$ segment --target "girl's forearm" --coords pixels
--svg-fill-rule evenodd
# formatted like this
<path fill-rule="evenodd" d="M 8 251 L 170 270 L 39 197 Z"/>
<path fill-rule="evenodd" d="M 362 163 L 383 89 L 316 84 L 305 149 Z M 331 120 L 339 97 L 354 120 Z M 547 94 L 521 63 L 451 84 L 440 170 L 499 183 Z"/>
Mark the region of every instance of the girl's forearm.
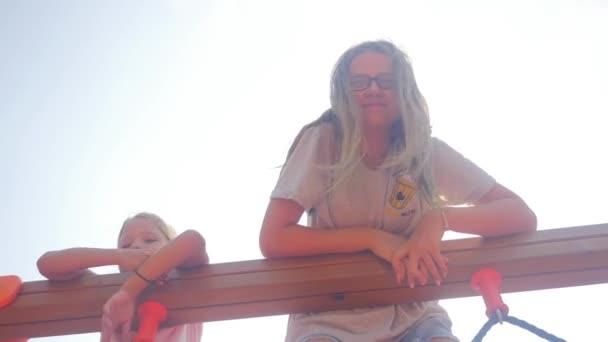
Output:
<path fill-rule="evenodd" d="M 537 225 L 536 217 L 532 210 L 519 198 L 505 198 L 469 207 L 451 207 L 443 208 L 445 215 L 449 225 L 449 229 L 457 232 L 473 234 L 488 237 L 493 237 L 535 230 Z"/>
<path fill-rule="evenodd" d="M 115 265 L 119 263 L 119 253 L 117 249 L 110 249 L 92 248 L 78 247 L 61 250 L 47 252 L 38 259 L 37 266 L 41 274 L 50 280 L 67 280 L 76 278 L 89 268 L 94 267 L 110 265 Z"/>
<path fill-rule="evenodd" d="M 295 224 L 290 226 L 275 230 L 270 234 L 262 234 L 260 238 L 260 245 L 263 255 L 268 258 L 276 258 L 298 256 L 317 255 L 331 253 L 352 253 L 372 249 L 379 233 L 379 231 L 366 227 L 350 227 L 346 229 L 339 229 L 331 230 L 310 228 Z"/>
<path fill-rule="evenodd" d="M 181 234 L 170 242 L 138 267 L 137 272 L 147 279 L 152 281 L 169 272 L 176 267 L 183 266 L 192 267 L 209 263 L 205 247 L 205 240 L 197 231 L 190 230 Z M 150 284 L 145 280 L 136 274 L 131 277 L 123 284 L 122 289 L 129 293 L 135 298 Z"/>

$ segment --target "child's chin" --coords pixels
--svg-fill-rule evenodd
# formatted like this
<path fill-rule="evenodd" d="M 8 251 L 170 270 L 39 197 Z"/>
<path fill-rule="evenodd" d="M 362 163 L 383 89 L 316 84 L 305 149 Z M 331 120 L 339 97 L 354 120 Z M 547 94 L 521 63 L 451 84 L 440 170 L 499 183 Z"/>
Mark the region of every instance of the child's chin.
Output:
<path fill-rule="evenodd" d="M 386 113 L 385 111 L 379 110 L 377 111 L 370 111 L 366 113 L 365 117 L 366 125 L 370 127 L 385 127 L 390 125 L 392 120 L 391 119 Z"/>

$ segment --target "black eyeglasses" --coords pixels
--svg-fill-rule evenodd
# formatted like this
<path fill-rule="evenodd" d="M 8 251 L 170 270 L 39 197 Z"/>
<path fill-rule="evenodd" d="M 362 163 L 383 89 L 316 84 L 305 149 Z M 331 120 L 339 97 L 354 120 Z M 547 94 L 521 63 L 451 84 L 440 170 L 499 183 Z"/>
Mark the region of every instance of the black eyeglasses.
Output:
<path fill-rule="evenodd" d="M 361 91 L 366 89 L 370 87 L 372 81 L 376 81 L 375 82 L 378 88 L 383 89 L 393 89 L 396 83 L 393 74 L 380 74 L 375 77 L 371 77 L 366 75 L 355 75 L 351 76 L 350 81 L 350 85 L 352 90 L 357 91 Z"/>

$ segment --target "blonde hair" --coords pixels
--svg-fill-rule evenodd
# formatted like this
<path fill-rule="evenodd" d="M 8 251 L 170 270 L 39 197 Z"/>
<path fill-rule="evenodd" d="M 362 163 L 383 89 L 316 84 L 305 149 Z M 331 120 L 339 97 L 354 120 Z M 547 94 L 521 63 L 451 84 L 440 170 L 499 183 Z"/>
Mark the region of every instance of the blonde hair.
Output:
<path fill-rule="evenodd" d="M 359 109 L 352 96 L 350 85 L 350 69 L 352 61 L 361 54 L 367 52 L 381 53 L 390 59 L 396 81 L 395 92 L 400 117 L 392 125 L 390 135 L 391 152 L 380 167 L 387 168 L 398 165 L 403 165 L 417 182 L 424 196 L 431 204 L 435 205 L 436 199 L 432 174 L 431 157 L 431 128 L 427 104 L 418 87 L 409 58 L 406 53 L 389 41 L 380 40 L 363 42 L 352 47 L 342 54 L 335 65 L 331 77 L 331 109 L 327 111 L 318 119 L 304 127 L 293 142 L 288 154 L 288 159 L 304 131 L 310 127 L 326 122 L 332 123 L 336 140 L 334 164 L 330 167 L 335 171 L 330 189 L 350 178 L 362 159 L 360 149 L 363 139 L 361 118 L 358 114 Z"/>
<path fill-rule="evenodd" d="M 122 226 L 118 235 L 119 240 L 125 228 L 130 221 L 134 219 L 144 219 L 152 221 L 167 239 L 167 240 L 171 240 L 177 236 L 175 229 L 164 221 L 161 217 L 155 214 L 146 212 L 141 212 L 137 214 L 128 218 L 123 222 Z"/>

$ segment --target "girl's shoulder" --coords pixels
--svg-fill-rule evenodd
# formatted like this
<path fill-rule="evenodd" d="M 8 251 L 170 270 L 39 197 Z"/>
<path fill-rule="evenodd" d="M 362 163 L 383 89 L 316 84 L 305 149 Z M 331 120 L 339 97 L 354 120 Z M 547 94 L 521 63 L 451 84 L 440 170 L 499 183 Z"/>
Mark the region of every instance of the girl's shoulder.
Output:
<path fill-rule="evenodd" d="M 294 155 L 297 157 L 303 154 L 307 155 L 311 153 L 318 156 L 313 159 L 319 159 L 328 162 L 336 148 L 336 128 L 334 123 L 330 121 L 317 120 L 304 126 L 300 131 L 293 141 L 287 156 L 287 161 Z"/>

